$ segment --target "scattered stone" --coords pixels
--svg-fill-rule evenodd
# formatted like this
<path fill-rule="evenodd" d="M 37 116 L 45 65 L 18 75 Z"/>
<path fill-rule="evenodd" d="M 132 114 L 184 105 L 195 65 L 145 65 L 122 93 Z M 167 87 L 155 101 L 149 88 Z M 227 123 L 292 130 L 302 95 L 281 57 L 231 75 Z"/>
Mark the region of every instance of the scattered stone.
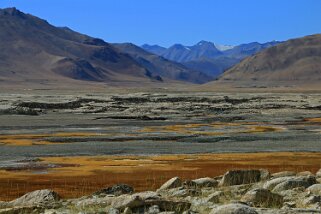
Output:
<path fill-rule="evenodd" d="M 97 206 L 100 207 L 106 207 L 110 206 L 112 202 L 115 197 L 110 197 L 108 196 L 103 198 L 99 197 L 100 198 L 94 197 L 86 197 L 74 200 L 73 203 L 76 207 L 84 209 L 87 207 L 93 207 Z"/>
<path fill-rule="evenodd" d="M 26 194 L 19 198 L 12 201 L 8 203 L 8 205 L 14 207 L 42 205 L 50 205 L 60 200 L 60 196 L 55 192 L 51 190 L 46 189 L 44 190 L 37 190 Z"/>
<path fill-rule="evenodd" d="M 114 208 L 111 208 L 107 210 L 107 213 L 110 214 L 120 214 L 120 211 L 119 210 Z"/>
<path fill-rule="evenodd" d="M 213 193 L 208 196 L 206 200 L 208 202 L 216 203 L 220 203 L 221 202 L 223 197 L 224 197 L 224 193 L 221 191 L 217 191 Z"/>
<path fill-rule="evenodd" d="M 124 210 L 123 214 L 132 214 L 132 210 L 128 207 L 127 206 Z"/>
<path fill-rule="evenodd" d="M 223 176 L 224 175 L 220 176 L 217 176 L 212 179 L 219 181 L 222 180 Z"/>
<path fill-rule="evenodd" d="M 241 201 L 244 202 L 251 204 L 252 204 L 257 207 L 282 207 L 283 203 L 283 197 L 280 195 L 270 192 L 270 190 L 264 189 L 255 189 L 248 192 L 242 197 Z"/>
<path fill-rule="evenodd" d="M 303 204 L 305 205 L 309 205 L 317 203 L 320 203 L 321 201 L 321 196 L 311 196 L 303 200 Z"/>
<path fill-rule="evenodd" d="M 265 183 L 264 182 L 263 188 L 271 190 L 276 186 L 279 184 L 292 179 L 296 177 L 293 176 L 291 177 L 281 177 L 270 180 Z"/>
<path fill-rule="evenodd" d="M 198 187 L 202 188 L 205 187 L 217 187 L 219 183 L 218 181 L 212 178 L 206 177 L 207 178 L 202 178 L 193 180 L 193 181 L 197 186 Z"/>
<path fill-rule="evenodd" d="M 271 175 L 269 171 L 264 169 L 261 169 L 259 170 L 261 174 L 260 179 L 260 181 L 265 181 L 271 178 Z"/>
<path fill-rule="evenodd" d="M 316 172 L 316 177 L 319 178 L 321 178 L 321 168 L 320 170 L 318 170 L 317 174 Z"/>
<path fill-rule="evenodd" d="M 191 188 L 187 188 L 182 189 L 172 189 L 168 192 L 171 196 L 178 197 L 179 197 L 196 196 L 201 194 L 201 192 L 199 190 Z"/>
<path fill-rule="evenodd" d="M 283 182 L 277 185 L 273 188 L 273 192 L 280 192 L 286 190 L 292 189 L 295 188 L 300 187 L 309 188 L 307 187 L 314 185 L 312 184 L 316 184 L 316 180 L 315 177 L 311 176 L 306 176 L 308 177 L 296 177 Z"/>
<path fill-rule="evenodd" d="M 138 210 L 148 208 L 157 205 L 160 209 L 160 211 L 174 211 L 178 213 L 180 213 L 184 211 L 189 209 L 191 205 L 190 203 L 182 201 L 173 201 L 161 199 L 159 195 L 157 193 L 153 192 L 145 192 L 141 193 L 137 193 L 132 195 L 123 195 L 116 197 L 112 200 L 111 207 L 112 207 L 121 211 L 123 211 L 128 208 L 130 208 L 134 214 Z"/>
<path fill-rule="evenodd" d="M 184 211 L 183 214 L 197 214 L 197 213 L 189 210 L 188 211 Z"/>
<path fill-rule="evenodd" d="M 296 203 L 292 201 L 288 202 L 284 202 L 284 207 L 282 208 L 295 208 L 296 207 Z"/>
<path fill-rule="evenodd" d="M 304 197 L 305 188 L 301 187 L 297 188 L 287 190 L 277 193 L 283 196 L 284 201 L 294 201 L 295 197 L 297 199 L 302 199 L 300 198 Z"/>
<path fill-rule="evenodd" d="M 157 200 L 161 198 L 161 197 L 157 192 L 149 191 L 145 191 L 147 192 L 142 192 L 133 194 L 134 197 L 138 197 L 145 201 L 146 200 Z"/>
<path fill-rule="evenodd" d="M 158 205 L 154 205 L 150 207 L 149 206 L 148 214 L 156 214 L 160 213 L 160 209 Z"/>
<path fill-rule="evenodd" d="M 170 189 L 175 188 L 182 186 L 182 182 L 180 178 L 179 177 L 175 177 L 169 180 L 161 186 L 158 190 L 159 191 Z"/>
<path fill-rule="evenodd" d="M 102 189 L 92 194 L 95 195 L 99 196 L 112 195 L 119 196 L 125 194 L 130 194 L 134 192 L 134 189 L 132 187 L 125 184 L 116 184 L 118 185 L 114 185 L 114 186 Z"/>
<path fill-rule="evenodd" d="M 230 204 L 219 206 L 218 208 L 214 208 L 210 213 L 211 214 L 258 214 L 255 209 L 243 204 L 240 204 L 236 203 L 234 204 Z"/>
<path fill-rule="evenodd" d="M 283 172 L 274 175 L 273 179 L 266 181 L 266 179 L 270 177 L 268 171 L 258 170 L 233 170 L 225 174 L 222 178 L 220 182 L 222 186 L 218 185 L 220 179 L 203 178 L 187 181 L 183 185 L 180 179 L 176 177 L 169 180 L 160 188 L 161 192 L 148 191 L 133 194 L 130 186 L 124 185 L 117 185 L 101 190 L 90 196 L 86 196 L 76 199 L 60 200 L 58 194 L 50 190 L 40 190 L 29 193 L 17 199 L 10 202 L 0 202 L 0 214 L 22 213 L 35 214 L 39 213 L 50 214 L 57 214 L 76 213 L 80 214 L 91 213 L 131 214 L 136 213 L 157 214 L 161 213 L 166 214 L 173 214 L 177 213 L 190 214 L 214 213 L 225 214 L 271 214 L 320 213 L 321 205 L 321 184 L 317 184 L 315 176 L 301 176 L 307 174 L 311 174 L 305 172 L 298 175 L 282 177 L 293 173 Z"/>
<path fill-rule="evenodd" d="M 197 184 L 193 181 L 191 180 L 187 180 L 183 182 L 183 187 L 187 189 L 192 188 L 197 188 Z"/>
<path fill-rule="evenodd" d="M 160 200 L 146 200 L 144 206 L 149 207 L 157 205 L 161 211 L 173 211 L 177 213 L 181 213 L 190 209 L 191 205 L 189 202 L 182 201 L 178 201 L 170 200 L 158 199 Z"/>
<path fill-rule="evenodd" d="M 223 177 L 220 183 L 221 186 L 226 186 L 237 185 L 254 183 L 258 182 L 262 180 L 265 180 L 269 178 L 269 174 L 268 171 L 264 170 L 231 170 L 233 171 L 228 171 Z"/>
<path fill-rule="evenodd" d="M 274 178 L 279 178 L 284 177 L 295 176 L 296 174 L 295 172 L 291 171 L 282 171 L 284 172 L 273 173 L 271 176 Z"/>
<path fill-rule="evenodd" d="M 6 208 L 8 204 L 7 202 L 0 201 L 0 209 Z"/>
<path fill-rule="evenodd" d="M 307 188 L 307 191 L 315 195 L 321 196 L 321 184 L 315 184 Z"/>
<path fill-rule="evenodd" d="M 309 171 L 305 171 L 297 173 L 297 176 L 314 176 L 314 174 Z"/>
<path fill-rule="evenodd" d="M 0 214 L 34 214 L 45 213 L 45 208 L 37 206 L 30 206 L 26 207 L 15 207 L 11 208 L 3 209 L 0 210 Z"/>
<path fill-rule="evenodd" d="M 123 210 L 128 207 L 129 208 L 136 208 L 144 205 L 144 201 L 138 196 L 130 195 L 122 195 L 120 196 L 115 198 L 112 202 L 111 206 L 116 209 Z"/>

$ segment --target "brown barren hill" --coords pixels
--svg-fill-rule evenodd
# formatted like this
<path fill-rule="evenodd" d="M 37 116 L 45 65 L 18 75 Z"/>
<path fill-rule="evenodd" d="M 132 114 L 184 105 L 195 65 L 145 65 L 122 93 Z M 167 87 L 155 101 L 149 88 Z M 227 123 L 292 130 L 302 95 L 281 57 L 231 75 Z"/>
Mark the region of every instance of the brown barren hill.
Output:
<path fill-rule="evenodd" d="M 207 87 L 224 83 L 234 86 L 236 85 L 240 87 L 256 86 L 272 87 L 279 86 L 294 87 L 298 85 L 312 85 L 321 87 L 321 34 L 312 35 L 301 38 L 289 40 L 283 43 L 273 47 L 271 47 L 245 59 L 235 66 L 223 73 L 217 81 L 207 84 Z"/>
<path fill-rule="evenodd" d="M 32 15 L 23 13 L 15 8 L 0 9 L 0 82 L 2 86 L 6 84 L 10 86 L 29 86 L 36 85 L 36 87 L 50 85 L 93 85 L 97 84 L 113 86 L 123 86 L 127 84 L 138 85 L 151 84 L 149 85 L 180 81 L 185 81 L 184 79 L 172 78 L 168 75 L 164 78 L 154 71 L 127 53 L 121 51 L 112 45 L 102 40 L 78 33 L 66 27 L 56 27 L 50 24 L 46 21 Z M 190 74 L 188 69 L 182 68 L 184 75 L 187 75 L 186 82 L 198 82 L 189 77 Z M 168 67 L 172 66 L 173 62 L 167 61 Z"/>

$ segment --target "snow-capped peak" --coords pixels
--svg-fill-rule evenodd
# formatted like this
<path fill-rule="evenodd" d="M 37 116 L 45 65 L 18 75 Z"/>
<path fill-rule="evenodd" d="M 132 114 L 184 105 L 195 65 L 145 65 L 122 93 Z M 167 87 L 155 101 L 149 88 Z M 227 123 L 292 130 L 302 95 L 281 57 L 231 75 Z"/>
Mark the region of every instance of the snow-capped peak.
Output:
<path fill-rule="evenodd" d="M 229 45 L 225 45 L 215 44 L 216 48 L 221 51 L 224 51 L 229 50 L 234 48 L 236 46 Z"/>

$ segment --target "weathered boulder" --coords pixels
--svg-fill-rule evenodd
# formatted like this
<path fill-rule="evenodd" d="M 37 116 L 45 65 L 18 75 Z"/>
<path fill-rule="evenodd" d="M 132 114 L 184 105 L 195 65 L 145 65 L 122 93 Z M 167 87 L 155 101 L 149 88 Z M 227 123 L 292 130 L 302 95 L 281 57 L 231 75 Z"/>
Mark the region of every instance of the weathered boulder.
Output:
<path fill-rule="evenodd" d="M 291 171 L 281 171 L 283 172 L 273 173 L 271 176 L 271 177 L 276 178 L 286 177 L 295 176 L 296 174 L 295 172 Z"/>
<path fill-rule="evenodd" d="M 143 200 L 149 200 L 153 199 L 156 200 L 161 198 L 161 197 L 157 192 L 149 191 L 145 191 L 147 192 L 142 192 L 133 194 L 134 198 L 135 197 L 137 196 Z"/>
<path fill-rule="evenodd" d="M 130 194 L 134 192 L 134 189 L 132 187 L 125 184 L 118 184 L 111 187 L 108 187 L 100 190 L 94 193 L 93 194 L 93 195 L 102 196 L 109 195 L 113 195 L 117 196 L 125 194 Z"/>
<path fill-rule="evenodd" d="M 120 214 L 120 211 L 117 209 L 113 208 L 109 208 L 107 211 L 108 214 Z"/>
<path fill-rule="evenodd" d="M 211 214 L 258 214 L 255 209 L 243 204 L 235 203 L 236 204 L 231 204 L 223 205 L 213 209 L 210 213 Z"/>
<path fill-rule="evenodd" d="M 223 177 L 220 183 L 221 186 L 226 186 L 237 185 L 255 183 L 264 180 L 268 179 L 269 178 L 269 174 L 268 171 L 264 170 L 230 170 L 232 171 L 228 171 Z"/>
<path fill-rule="evenodd" d="M 116 197 L 112 200 L 111 207 L 112 207 L 118 210 L 123 211 L 127 208 L 131 210 L 135 213 L 139 210 L 144 209 L 142 210 L 147 210 L 151 207 L 154 206 L 158 206 L 161 212 L 162 211 L 175 211 L 176 213 L 180 213 L 189 209 L 191 205 L 190 203 L 183 201 L 179 201 L 165 200 L 160 197 L 160 195 L 155 192 L 141 192 L 143 193 L 138 193 L 131 195 L 123 195 Z"/>
<path fill-rule="evenodd" d="M 321 178 L 321 168 L 320 170 L 318 170 L 317 174 L 316 172 L 316 177 L 319 178 Z"/>
<path fill-rule="evenodd" d="M 146 200 L 145 202 L 145 206 L 148 207 L 154 206 L 156 205 L 159 207 L 160 211 L 173 211 L 176 213 L 182 213 L 190 209 L 191 205 L 189 202 L 182 201 L 178 201 L 168 200 L 158 199 L 160 200 Z"/>
<path fill-rule="evenodd" d="M 297 176 L 314 176 L 314 174 L 312 172 L 308 171 L 305 171 L 297 173 Z"/>
<path fill-rule="evenodd" d="M 248 192 L 242 197 L 241 201 L 250 204 L 252 204 L 257 207 L 282 207 L 283 203 L 283 197 L 280 195 L 270 192 L 270 190 L 264 189 L 255 189 Z"/>
<path fill-rule="evenodd" d="M 42 205 L 51 204 L 60 200 L 60 196 L 55 192 L 51 190 L 46 189 L 44 190 L 37 190 L 26 194 L 21 197 L 14 200 L 8 203 L 9 206 L 14 206 L 18 207 L 25 206 L 29 206 Z"/>
<path fill-rule="evenodd" d="M 284 200 L 285 201 L 289 202 L 290 201 L 296 201 L 296 199 L 301 198 L 305 195 L 304 192 L 305 192 L 305 188 L 299 187 L 300 188 L 296 188 L 283 191 L 279 192 L 278 194 L 282 195 Z"/>
<path fill-rule="evenodd" d="M 319 203 L 321 202 L 321 196 L 311 196 L 303 200 L 303 204 L 307 206 L 312 204 Z"/>
<path fill-rule="evenodd" d="M 205 178 L 201 178 L 193 180 L 193 181 L 196 185 L 196 186 L 201 188 L 206 187 L 217 187 L 219 183 L 218 181 L 212 178 L 206 177 Z"/>
<path fill-rule="evenodd" d="M 124 210 L 123 214 L 132 214 L 132 210 L 128 207 L 127 206 Z"/>
<path fill-rule="evenodd" d="M 174 197 L 182 197 L 193 196 L 197 196 L 201 194 L 201 191 L 197 189 L 193 188 L 177 188 L 173 189 L 169 190 L 168 189 L 167 194 Z"/>
<path fill-rule="evenodd" d="M 84 208 L 95 207 L 105 207 L 110 206 L 112 202 L 115 198 L 116 197 L 110 197 L 108 196 L 106 197 L 101 198 L 103 197 L 98 198 L 92 197 L 87 197 L 73 200 L 72 204 L 74 204 L 77 208 L 86 209 Z"/>
<path fill-rule="evenodd" d="M 5 208 L 7 207 L 8 203 L 6 202 L 0 201 L 0 209 Z"/>
<path fill-rule="evenodd" d="M 45 209 L 44 207 L 36 206 L 26 206 L 24 207 L 14 207 L 0 210 L 0 214 L 34 214 L 45 213 Z"/>
<path fill-rule="evenodd" d="M 193 181 L 191 180 L 187 180 L 183 182 L 182 186 L 186 189 L 193 188 L 193 189 L 197 188 L 197 184 Z"/>
<path fill-rule="evenodd" d="M 264 169 L 261 169 L 259 170 L 261 174 L 260 179 L 260 181 L 264 181 L 270 179 L 271 175 L 269 171 Z"/>
<path fill-rule="evenodd" d="M 118 197 L 117 197 L 112 201 L 111 206 L 116 209 L 121 211 L 128 207 L 128 208 L 132 208 L 131 209 L 143 206 L 145 203 L 143 199 L 138 196 L 132 195 L 122 195 Z"/>
<path fill-rule="evenodd" d="M 296 202 L 290 201 L 288 202 L 284 202 L 284 206 L 281 208 L 285 209 L 294 208 L 296 207 Z"/>
<path fill-rule="evenodd" d="M 160 200 L 160 196 L 158 193 L 150 191 L 146 191 L 148 192 L 135 193 L 137 194 L 129 195 L 123 195 L 116 197 L 113 198 L 111 204 L 112 207 L 120 210 L 124 210 L 125 208 L 129 208 L 131 209 L 143 206 L 145 206 L 147 200 Z"/>
<path fill-rule="evenodd" d="M 182 186 L 182 182 L 180 178 L 179 177 L 175 177 L 169 180 L 161 186 L 158 190 L 159 191 L 170 189 L 175 188 Z"/>
<path fill-rule="evenodd" d="M 225 197 L 224 192 L 220 191 L 217 191 L 213 193 L 208 196 L 206 200 L 207 202 L 218 203 L 222 202 L 222 201 Z"/>
<path fill-rule="evenodd" d="M 321 184 L 315 184 L 311 186 L 306 189 L 307 191 L 315 195 L 321 196 Z"/>
<path fill-rule="evenodd" d="M 293 176 L 291 177 L 281 177 L 270 180 L 264 183 L 263 188 L 271 190 L 276 186 L 281 183 L 292 179 L 296 177 Z"/>
<path fill-rule="evenodd" d="M 299 187 L 307 188 L 313 185 L 314 184 L 316 184 L 316 180 L 315 177 L 311 176 L 306 176 L 308 177 L 295 177 L 286 181 L 283 182 L 277 185 L 273 188 L 273 192 L 280 192 L 286 190 L 287 190 Z"/>
<path fill-rule="evenodd" d="M 160 213 L 160 209 L 158 205 L 154 205 L 150 207 L 149 208 L 147 213 L 150 214 L 159 214 Z"/>

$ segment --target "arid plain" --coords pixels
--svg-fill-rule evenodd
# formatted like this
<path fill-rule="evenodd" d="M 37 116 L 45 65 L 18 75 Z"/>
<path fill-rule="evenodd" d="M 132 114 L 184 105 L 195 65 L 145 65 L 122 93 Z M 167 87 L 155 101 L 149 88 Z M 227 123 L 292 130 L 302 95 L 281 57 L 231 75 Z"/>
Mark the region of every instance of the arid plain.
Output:
<path fill-rule="evenodd" d="M 106 186 L 118 183 L 126 183 L 132 186 L 138 191 L 156 189 L 168 179 L 177 176 L 186 179 L 198 178 L 204 176 L 218 176 L 231 169 L 244 169 L 264 168 L 274 172 L 289 170 L 299 172 L 308 170 L 314 173 L 321 168 L 321 94 L 317 93 L 225 93 L 203 92 L 137 92 L 127 93 L 101 92 L 89 93 L 38 91 L 17 91 L 17 93 L 1 93 L 0 102 L 0 191 L 1 200 L 10 200 L 32 190 L 51 188 L 67 198 L 83 196 Z"/>

